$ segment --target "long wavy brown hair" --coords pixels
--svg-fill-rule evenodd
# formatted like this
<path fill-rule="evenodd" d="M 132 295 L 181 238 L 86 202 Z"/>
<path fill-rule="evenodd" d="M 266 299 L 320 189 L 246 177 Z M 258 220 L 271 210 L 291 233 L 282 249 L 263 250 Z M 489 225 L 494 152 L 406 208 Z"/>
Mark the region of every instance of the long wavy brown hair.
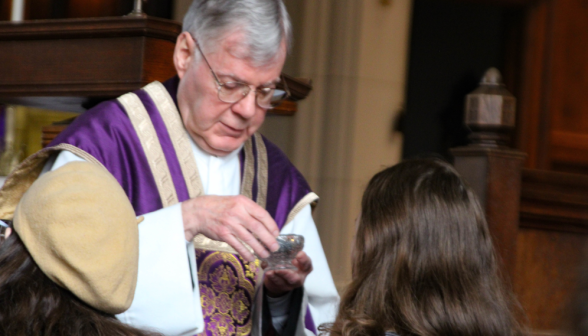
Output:
<path fill-rule="evenodd" d="M 133 328 L 118 321 L 114 316 L 101 312 L 86 304 L 67 290 L 57 285 L 47 277 L 37 265 L 14 230 L 12 234 L 0 245 L 0 335 L 10 335 L 19 336 L 23 335 L 62 336 L 137 336 L 158 335 Z"/>
<path fill-rule="evenodd" d="M 523 334 L 513 311 L 513 296 L 504 289 L 498 271 L 497 261 L 485 217 L 475 195 L 450 165 L 439 160 L 419 159 L 406 161 L 376 174 L 369 183 L 364 193 L 353 255 L 352 282 L 344 293 L 336 320 L 332 325 L 322 326 L 319 330 L 338 336 L 383 335 L 389 330 L 400 335 L 503 336 Z"/>

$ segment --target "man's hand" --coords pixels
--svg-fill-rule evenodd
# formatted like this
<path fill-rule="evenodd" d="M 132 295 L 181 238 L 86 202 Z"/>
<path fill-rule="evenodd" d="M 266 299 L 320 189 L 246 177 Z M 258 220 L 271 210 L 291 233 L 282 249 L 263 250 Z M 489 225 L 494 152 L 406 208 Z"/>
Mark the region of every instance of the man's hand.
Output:
<path fill-rule="evenodd" d="M 251 200 L 243 196 L 201 196 L 182 202 L 182 214 L 186 241 L 192 241 L 197 234 L 203 234 L 211 239 L 226 242 L 231 246 L 244 258 L 249 261 L 255 261 L 255 256 L 241 243 L 244 242 L 250 246 L 259 257 L 264 258 L 268 257 L 270 251 L 275 251 L 280 247 L 275 239 L 279 234 L 279 230 L 275 222 L 268 212 Z"/>
<path fill-rule="evenodd" d="M 264 280 L 265 288 L 268 296 L 273 297 L 279 297 L 296 288 L 302 287 L 307 276 L 313 270 L 311 259 L 305 254 L 307 253 L 300 251 L 292 262 L 297 268 L 297 270 L 272 270 L 265 273 Z"/>

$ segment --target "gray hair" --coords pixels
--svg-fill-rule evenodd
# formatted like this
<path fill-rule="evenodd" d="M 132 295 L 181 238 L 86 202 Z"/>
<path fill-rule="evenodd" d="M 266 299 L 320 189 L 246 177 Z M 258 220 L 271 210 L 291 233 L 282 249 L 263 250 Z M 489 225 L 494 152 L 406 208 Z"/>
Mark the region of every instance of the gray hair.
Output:
<path fill-rule="evenodd" d="M 280 50 L 281 42 L 285 39 L 288 50 L 290 48 L 292 31 L 290 19 L 285 6 L 281 0 L 194 0 L 183 20 L 183 31 L 188 31 L 197 39 L 202 48 L 207 49 L 217 42 L 227 33 L 234 29 L 239 29 L 245 34 L 243 44 L 248 52 L 245 57 L 252 61 L 255 65 L 262 65 L 274 59 Z"/>

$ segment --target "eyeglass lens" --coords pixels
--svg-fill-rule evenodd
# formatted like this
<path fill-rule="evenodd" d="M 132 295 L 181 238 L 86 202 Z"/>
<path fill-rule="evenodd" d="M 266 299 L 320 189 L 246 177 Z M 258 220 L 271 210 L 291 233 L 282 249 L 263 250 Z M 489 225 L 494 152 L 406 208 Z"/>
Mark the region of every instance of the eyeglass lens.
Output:
<path fill-rule="evenodd" d="M 234 103 L 245 97 L 250 91 L 250 86 L 243 83 L 232 82 L 222 84 L 219 88 L 218 95 L 220 100 L 227 103 Z M 259 106 L 263 108 L 273 108 L 280 104 L 281 102 L 287 95 L 286 91 L 279 89 L 267 88 L 256 89 L 256 101 Z"/>
<path fill-rule="evenodd" d="M 195 43 L 197 48 L 203 57 L 213 76 L 218 86 L 218 98 L 222 101 L 228 103 L 235 103 L 246 96 L 250 91 L 250 87 L 246 83 L 234 82 L 221 83 L 210 65 L 197 40 L 191 35 Z M 263 108 L 272 108 L 278 106 L 288 95 L 288 91 L 274 88 L 262 88 L 256 90 L 256 103 Z"/>

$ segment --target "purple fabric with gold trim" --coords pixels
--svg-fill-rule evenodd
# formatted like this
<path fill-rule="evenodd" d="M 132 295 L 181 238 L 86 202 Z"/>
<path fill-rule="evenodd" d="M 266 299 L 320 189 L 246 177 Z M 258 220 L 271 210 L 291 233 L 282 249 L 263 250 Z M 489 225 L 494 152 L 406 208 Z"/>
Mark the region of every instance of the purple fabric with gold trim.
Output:
<path fill-rule="evenodd" d="M 119 182 L 129 197 L 137 216 L 161 209 L 162 205 L 155 182 L 139 139 L 122 106 L 115 99 L 102 103 L 82 114 L 65 130 L 54 139 L 49 146 L 65 143 L 73 145 L 89 153 L 103 164 Z M 197 259 L 201 298 L 206 327 L 205 332 L 209 335 L 248 335 L 251 329 L 250 316 L 258 264 L 245 262 L 240 256 L 227 253 L 197 250 Z M 277 146 L 262 138 L 267 149 L 268 163 L 268 184 L 266 209 L 274 218 L 280 229 L 284 226 L 289 213 L 298 202 L 311 191 L 306 181 Z M 180 165 L 164 123 L 153 101 L 145 91 L 137 89 L 134 93 L 139 97 L 146 109 L 154 126 L 167 161 L 174 185 L 180 202 L 189 199 L 188 190 L 181 171 Z M 179 81 L 177 76 L 163 83 L 177 106 L 176 95 Z M 316 332 L 309 310 L 307 311 L 306 322 L 307 328 Z M 253 185 L 253 201 L 257 199 L 257 173 Z M 257 153 L 254 144 L 255 167 L 257 172 Z M 243 150 L 240 155 L 242 161 L 244 156 Z"/>
<path fill-rule="evenodd" d="M 199 277 L 199 284 L 206 334 L 218 336 L 233 335 L 249 335 L 251 331 L 251 307 L 254 300 L 255 286 L 259 266 L 257 262 L 250 263 L 244 260 L 238 255 L 222 252 L 205 251 L 197 249 L 196 253 Z"/>

